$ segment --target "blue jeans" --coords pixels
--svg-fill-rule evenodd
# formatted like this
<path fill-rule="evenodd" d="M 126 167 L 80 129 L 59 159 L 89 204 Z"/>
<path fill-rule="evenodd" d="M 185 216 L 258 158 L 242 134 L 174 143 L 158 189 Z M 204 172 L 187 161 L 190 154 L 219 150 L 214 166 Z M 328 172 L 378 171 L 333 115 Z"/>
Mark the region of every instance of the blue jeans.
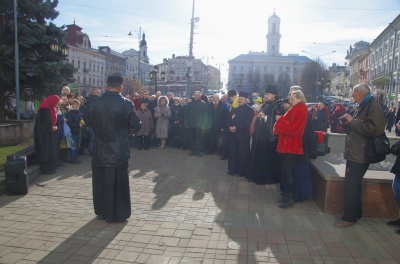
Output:
<path fill-rule="evenodd" d="M 400 175 L 396 174 L 393 180 L 392 187 L 395 197 L 399 207 L 400 207 Z"/>
<path fill-rule="evenodd" d="M 78 152 L 80 144 L 80 139 L 79 134 L 77 135 L 72 135 L 72 137 L 74 144 L 75 148 L 70 148 L 70 156 L 71 160 L 73 160 L 77 158 L 78 154 Z"/>

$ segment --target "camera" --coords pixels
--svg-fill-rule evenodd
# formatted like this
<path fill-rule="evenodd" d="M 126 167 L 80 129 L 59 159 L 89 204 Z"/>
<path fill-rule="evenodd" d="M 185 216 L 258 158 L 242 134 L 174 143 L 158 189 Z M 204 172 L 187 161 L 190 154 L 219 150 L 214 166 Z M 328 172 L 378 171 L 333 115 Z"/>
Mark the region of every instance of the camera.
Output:
<path fill-rule="evenodd" d="M 347 120 L 346 118 L 341 118 L 340 121 L 341 124 L 343 124 L 348 121 Z"/>

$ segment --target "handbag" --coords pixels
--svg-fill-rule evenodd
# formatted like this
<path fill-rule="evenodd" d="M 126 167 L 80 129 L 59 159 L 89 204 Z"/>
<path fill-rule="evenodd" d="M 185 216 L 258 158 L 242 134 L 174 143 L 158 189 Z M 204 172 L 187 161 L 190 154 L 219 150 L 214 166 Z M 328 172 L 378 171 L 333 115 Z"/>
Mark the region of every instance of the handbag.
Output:
<path fill-rule="evenodd" d="M 383 133 L 379 135 L 376 137 L 367 137 L 367 140 L 365 148 L 365 158 L 367 163 L 378 163 L 386 159 L 386 155 L 390 153 L 390 142 L 385 133 L 384 131 Z M 368 116 L 370 106 L 372 102 L 372 100 L 368 105 L 367 111 L 366 112 L 366 116 Z"/>
<path fill-rule="evenodd" d="M 398 141 L 392 145 L 390 149 L 390 153 L 397 156 L 398 155 L 400 154 L 400 141 Z"/>
<path fill-rule="evenodd" d="M 367 139 L 367 143 L 365 149 L 365 158 L 368 164 L 369 163 L 377 163 L 382 161 L 385 160 L 387 154 L 389 154 L 391 149 L 389 140 L 384 132 L 382 134 L 376 137 L 368 137 Z"/>

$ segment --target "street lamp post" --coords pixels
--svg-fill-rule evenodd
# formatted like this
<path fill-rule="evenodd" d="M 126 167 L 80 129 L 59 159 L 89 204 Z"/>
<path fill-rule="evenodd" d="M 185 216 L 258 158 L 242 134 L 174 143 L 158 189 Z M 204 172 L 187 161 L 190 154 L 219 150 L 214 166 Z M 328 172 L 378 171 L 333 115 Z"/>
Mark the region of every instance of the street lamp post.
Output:
<path fill-rule="evenodd" d="M 156 67 L 155 65 L 153 69 L 149 74 L 149 78 L 150 80 L 154 80 L 155 82 L 155 94 L 157 91 L 157 86 L 158 78 L 159 68 L 156 64 Z M 165 73 L 163 70 L 161 73 L 161 79 L 159 80 L 163 81 L 165 78 Z"/>
<path fill-rule="evenodd" d="M 138 33 L 135 31 L 133 32 L 137 33 L 137 37 L 139 42 L 138 57 L 138 81 L 139 79 L 141 83 L 142 82 L 141 77 L 141 69 L 140 65 L 141 61 L 141 56 L 140 43 L 141 31 L 141 27 L 139 27 L 139 33 Z M 130 30 L 128 36 L 132 36 L 133 35 Z"/>
<path fill-rule="evenodd" d="M 187 82 L 186 91 L 186 95 L 188 98 L 191 88 L 191 78 L 192 72 L 191 74 L 193 63 L 193 44 L 194 26 L 194 22 L 198 22 L 200 18 L 196 17 L 195 19 L 194 14 L 194 12 L 195 0 L 193 0 L 192 11 L 191 26 L 190 35 L 189 52 L 189 56 L 187 64 L 187 72 L 186 76 Z"/>
<path fill-rule="evenodd" d="M 320 57 L 330 54 L 334 53 L 337 51 L 333 51 L 323 54 L 319 55 L 315 54 L 302 50 L 302 52 L 312 55 L 317 57 L 316 64 L 317 62 L 317 70 L 316 87 L 316 92 L 315 101 L 318 102 L 319 85 L 320 84 L 319 69 Z"/>

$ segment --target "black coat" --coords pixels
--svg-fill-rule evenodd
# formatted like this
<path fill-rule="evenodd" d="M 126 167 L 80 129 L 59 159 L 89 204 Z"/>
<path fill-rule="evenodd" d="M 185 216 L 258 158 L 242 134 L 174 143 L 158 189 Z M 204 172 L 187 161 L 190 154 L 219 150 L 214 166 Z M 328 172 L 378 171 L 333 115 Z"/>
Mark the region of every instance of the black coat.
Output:
<path fill-rule="evenodd" d="M 243 105 L 233 109 L 231 117 L 228 122 L 228 128 L 232 126 L 236 126 L 236 132 L 232 133 L 231 131 L 229 134 L 229 139 L 237 141 L 235 140 L 243 141 L 249 144 L 250 140 L 250 126 L 254 116 L 254 111 L 251 107 L 247 105 Z"/>
<path fill-rule="evenodd" d="M 43 108 L 38 111 L 34 128 L 34 141 L 35 155 L 35 159 L 40 162 L 56 162 L 57 158 L 58 150 L 58 142 L 57 131 L 52 131 L 52 120 L 50 110 L 45 108 Z"/>
<path fill-rule="evenodd" d="M 187 104 L 186 111 L 184 116 L 185 120 L 184 122 L 186 127 L 193 128 L 201 128 L 205 129 L 208 123 L 208 111 L 207 104 L 201 100 L 200 99 L 198 100 L 194 100 L 191 102 Z"/>
<path fill-rule="evenodd" d="M 92 102 L 88 110 L 87 116 L 86 116 L 88 125 L 93 128 L 94 136 L 92 166 L 95 167 L 117 167 L 121 168 L 128 167 L 128 160 L 130 157 L 130 143 L 128 139 L 129 135 L 140 129 L 141 123 L 136 113 L 133 102 L 121 96 L 118 92 L 106 91 L 102 96 Z"/>
<path fill-rule="evenodd" d="M 79 135 L 80 131 L 80 122 L 83 116 L 81 112 L 78 110 L 70 110 L 66 115 L 67 123 L 70 128 L 72 136 L 73 135 Z"/>

